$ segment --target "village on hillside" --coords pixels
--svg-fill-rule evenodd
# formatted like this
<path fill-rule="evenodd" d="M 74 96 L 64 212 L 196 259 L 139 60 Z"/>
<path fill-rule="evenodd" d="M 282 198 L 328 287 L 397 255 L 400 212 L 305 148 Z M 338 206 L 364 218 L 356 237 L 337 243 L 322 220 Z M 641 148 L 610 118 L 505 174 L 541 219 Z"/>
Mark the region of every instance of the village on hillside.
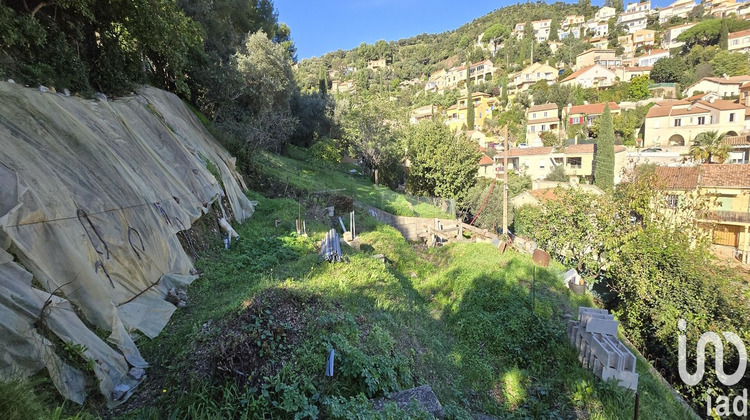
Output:
<path fill-rule="evenodd" d="M 616 123 L 615 184 L 637 165 L 653 164 L 666 168 L 656 172 L 676 194 L 701 190 L 715 197 L 711 220 L 717 222 L 712 231 L 714 245 L 722 252 L 750 264 L 750 143 L 750 29 L 730 31 L 723 20 L 750 21 L 750 3 L 733 0 L 706 0 L 699 4 L 691 0 L 678 0 L 666 7 L 656 8 L 648 1 L 623 5 L 621 10 L 604 5 L 590 18 L 577 14 L 517 23 L 505 33 L 490 26 L 470 47 L 483 50 L 485 58 L 477 62 L 466 61 L 398 84 L 401 89 L 422 89 L 425 93 L 443 95 L 452 92 L 458 99 L 447 107 L 436 103 L 411 108 L 409 123 L 440 119 L 453 130 L 475 141 L 481 153 L 478 177 L 500 179 L 506 170 L 528 176 L 534 181 L 556 180 L 577 184 L 592 184 L 599 121 L 607 106 Z M 674 57 L 708 51 L 739 63 L 727 73 L 716 74 L 719 63 L 711 62 L 713 73 L 701 69 L 709 64 L 698 61 L 695 81 L 689 84 L 664 75 L 676 64 L 671 61 Z M 501 52 L 508 40 L 521 41 L 532 36 L 530 58 L 521 69 L 509 64 Z M 352 66 L 340 71 L 328 70 L 333 94 L 357 94 L 356 68 Z M 722 35 L 706 42 L 704 33 L 695 33 L 706 21 L 720 22 Z M 505 119 L 510 128 L 507 139 L 502 136 L 502 128 L 489 123 L 493 117 L 514 111 L 519 117 Z M 559 50 L 573 40 L 585 42 L 585 51 L 560 59 Z M 583 101 L 563 103 L 553 94 L 562 90 L 587 93 Z M 367 69 L 377 74 L 397 64 L 383 58 L 367 61 Z M 534 59 L 534 45 L 546 53 L 543 63 Z M 470 111 L 474 126 L 466 126 Z M 469 101 L 467 85 L 474 87 Z M 672 182 L 689 178 L 696 182 Z M 619 94 L 625 85 L 628 93 Z"/>

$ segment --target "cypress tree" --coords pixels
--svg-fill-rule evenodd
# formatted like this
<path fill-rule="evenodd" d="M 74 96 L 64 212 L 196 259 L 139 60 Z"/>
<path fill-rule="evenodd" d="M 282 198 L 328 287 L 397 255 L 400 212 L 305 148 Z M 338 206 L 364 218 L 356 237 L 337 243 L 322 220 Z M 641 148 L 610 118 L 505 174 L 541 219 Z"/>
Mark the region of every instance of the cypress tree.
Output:
<path fill-rule="evenodd" d="M 467 77 L 466 81 L 467 91 L 467 103 L 466 120 L 467 130 L 474 130 L 474 114 L 473 95 L 470 77 L 470 71 L 471 63 L 467 67 Z"/>
<path fill-rule="evenodd" d="M 615 164 L 614 149 L 614 134 L 613 121 L 608 102 L 601 117 L 599 136 L 596 142 L 595 148 L 594 167 L 594 184 L 605 191 L 612 191 L 614 187 Z"/>
<path fill-rule="evenodd" d="M 551 41 L 559 41 L 558 26 L 559 25 L 557 19 L 553 18 L 551 24 L 550 31 L 548 39 Z"/>
<path fill-rule="evenodd" d="M 729 33 L 727 24 L 725 19 L 722 18 L 721 24 L 721 28 L 719 41 L 719 45 L 721 49 L 728 50 L 728 35 Z"/>

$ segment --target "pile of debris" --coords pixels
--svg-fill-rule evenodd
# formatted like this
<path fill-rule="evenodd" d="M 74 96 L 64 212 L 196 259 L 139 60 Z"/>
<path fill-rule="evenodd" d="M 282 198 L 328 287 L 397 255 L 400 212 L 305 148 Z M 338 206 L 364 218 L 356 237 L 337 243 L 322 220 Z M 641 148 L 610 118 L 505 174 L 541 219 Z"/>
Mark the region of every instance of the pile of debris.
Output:
<path fill-rule="evenodd" d="M 620 386 L 637 391 L 638 381 L 639 376 L 636 372 L 636 358 L 633 354 L 617 337 L 617 331 L 618 323 L 610 313 L 604 309 L 580 307 L 578 321 L 568 320 L 567 332 L 570 343 L 579 351 L 579 359 L 585 367 L 589 368 L 601 379 L 605 381 L 611 378 L 615 378 Z"/>
<path fill-rule="evenodd" d="M 343 256 L 339 236 L 335 229 L 330 229 L 323 240 L 321 244 L 320 253 L 321 257 L 326 261 L 331 262 L 340 262 Z"/>

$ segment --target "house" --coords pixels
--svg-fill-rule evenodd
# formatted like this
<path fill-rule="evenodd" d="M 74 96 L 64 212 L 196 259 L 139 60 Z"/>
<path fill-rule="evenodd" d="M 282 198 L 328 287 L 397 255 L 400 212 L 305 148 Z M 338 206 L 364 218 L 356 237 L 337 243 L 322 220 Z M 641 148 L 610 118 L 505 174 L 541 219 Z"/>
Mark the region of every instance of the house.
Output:
<path fill-rule="evenodd" d="M 577 26 L 582 25 L 585 21 L 585 17 L 582 15 L 567 15 L 561 24 L 561 27 L 567 29 L 571 27 L 572 26 Z"/>
<path fill-rule="evenodd" d="M 557 69 L 545 63 L 534 63 L 524 69 L 513 77 L 511 82 L 517 91 L 522 92 L 527 90 L 532 85 L 541 80 L 546 80 L 549 85 L 557 81 L 558 73 Z"/>
<path fill-rule="evenodd" d="M 680 47 L 684 45 L 684 42 L 677 41 L 677 37 L 684 32 L 696 25 L 696 23 L 686 23 L 688 24 L 679 25 L 668 28 L 663 32 L 662 47 L 666 49 L 671 49 Z"/>
<path fill-rule="evenodd" d="M 562 40 L 566 39 L 569 35 L 576 39 L 581 38 L 581 34 L 582 30 L 581 27 L 572 27 L 565 30 L 559 30 L 558 33 L 559 38 Z"/>
<path fill-rule="evenodd" d="M 625 12 L 644 12 L 648 14 L 651 10 L 651 2 L 649 1 L 642 1 L 644 2 L 639 2 L 629 3 L 626 7 Z"/>
<path fill-rule="evenodd" d="M 534 36 L 538 42 L 542 42 L 546 41 L 549 37 L 551 26 L 552 19 L 545 19 L 531 22 L 533 27 Z M 520 22 L 515 25 L 514 32 L 518 40 L 523 38 L 525 27 L 525 22 Z"/>
<path fill-rule="evenodd" d="M 527 122 L 526 143 L 530 146 L 542 146 L 541 133 L 547 131 L 553 132 L 555 135 L 559 135 L 560 122 L 558 114 L 558 107 L 554 102 L 540 105 L 532 105 L 527 111 L 526 116 Z"/>
<path fill-rule="evenodd" d="M 490 60 L 486 59 L 486 60 L 471 64 L 469 67 L 469 77 L 472 82 L 477 83 L 485 81 L 490 81 L 492 78 L 492 76 L 496 69 L 493 64 Z"/>
<path fill-rule="evenodd" d="M 451 67 L 446 73 L 445 82 L 445 89 L 452 89 L 464 84 L 466 80 L 466 73 L 468 68 L 465 66 Z"/>
<path fill-rule="evenodd" d="M 620 13 L 615 24 L 624 26 L 629 33 L 633 33 L 639 30 L 646 28 L 647 24 L 647 12 L 639 10 L 633 10 L 635 11 Z"/>
<path fill-rule="evenodd" d="M 750 82 L 745 82 L 739 89 L 739 102 L 747 107 L 750 107 Z"/>
<path fill-rule="evenodd" d="M 576 182 L 586 181 L 590 183 L 593 179 L 593 166 L 595 150 L 595 144 L 580 144 L 568 146 L 559 150 L 549 147 L 539 147 L 513 148 L 508 150 L 508 169 L 527 175 L 533 180 L 543 180 L 556 166 L 562 166 L 566 175 Z M 622 179 L 623 169 L 626 163 L 626 147 L 615 145 L 615 184 L 619 183 Z M 495 172 L 499 175 L 503 174 L 503 154 L 494 156 L 495 164 Z"/>
<path fill-rule="evenodd" d="M 631 34 L 632 44 L 636 48 L 647 46 L 654 45 L 656 32 L 653 30 L 643 29 L 635 32 Z"/>
<path fill-rule="evenodd" d="M 642 56 L 636 58 L 637 62 L 637 66 L 642 67 L 653 66 L 658 60 L 662 58 L 666 58 L 670 57 L 670 53 L 668 50 L 658 49 L 653 49 L 646 54 Z"/>
<path fill-rule="evenodd" d="M 467 137 L 473 142 L 479 146 L 480 151 L 485 152 L 492 149 L 496 149 L 503 147 L 499 143 L 498 137 L 488 136 L 481 131 L 477 130 L 471 130 L 466 132 Z"/>
<path fill-rule="evenodd" d="M 614 49 L 602 49 L 592 48 L 576 56 L 576 62 L 575 69 L 581 69 L 596 64 L 598 64 L 604 67 L 612 67 L 621 66 L 622 64 L 621 60 L 616 57 L 616 53 Z"/>
<path fill-rule="evenodd" d="M 594 19 L 598 21 L 607 21 L 611 18 L 616 16 L 616 9 L 612 7 L 607 6 L 603 6 L 594 14 Z"/>
<path fill-rule="evenodd" d="M 705 77 L 687 88 L 686 92 L 688 96 L 692 96 L 698 93 L 715 93 L 724 98 L 732 98 L 739 97 L 741 86 L 750 81 L 750 75 L 741 75 L 743 76 L 709 77 Z"/>
<path fill-rule="evenodd" d="M 344 81 L 336 80 L 332 80 L 332 86 L 331 88 L 332 92 L 337 93 L 343 94 L 348 93 L 355 93 L 356 89 L 356 83 L 352 80 Z"/>
<path fill-rule="evenodd" d="M 481 157 L 479 162 L 478 177 L 491 178 L 495 178 L 497 175 L 494 166 L 495 161 L 484 153 Z"/>
<path fill-rule="evenodd" d="M 733 52 L 750 53 L 750 29 L 747 30 L 730 33 L 728 39 L 728 51 Z"/>
<path fill-rule="evenodd" d="M 606 193 L 595 185 L 547 181 L 534 181 L 532 186 L 534 189 L 526 191 L 510 199 L 510 202 L 513 208 L 518 208 L 524 205 L 540 206 L 547 201 L 561 199 L 556 193 L 556 188 L 568 189 L 575 188 L 579 189 L 584 192 L 600 196 Z"/>
<path fill-rule="evenodd" d="M 606 104 L 604 103 L 595 103 L 597 104 L 569 105 L 562 110 L 563 120 L 567 127 L 574 125 L 582 125 L 589 127 L 603 114 Z M 609 102 L 610 111 L 612 115 L 620 114 L 621 110 L 618 104 L 614 102 Z"/>
<path fill-rule="evenodd" d="M 596 49 L 606 49 L 608 46 L 609 42 L 608 38 L 604 37 L 595 37 L 597 38 L 593 38 L 588 42 Z"/>
<path fill-rule="evenodd" d="M 676 17 L 683 18 L 687 18 L 689 13 L 697 6 L 694 0 L 676 0 L 675 2 L 666 7 L 659 9 L 659 23 L 662 24 L 669 22 L 671 18 Z"/>
<path fill-rule="evenodd" d="M 488 94 L 481 92 L 473 92 L 472 98 L 474 113 L 474 127 L 465 127 L 469 130 L 477 130 L 483 127 L 485 118 L 491 117 L 493 112 L 497 105 L 497 100 Z M 446 119 L 445 123 L 454 131 L 462 129 L 466 123 L 467 104 L 467 95 L 457 99 L 457 103 L 448 108 L 446 112 Z"/>
<path fill-rule="evenodd" d="M 446 82 L 447 72 L 445 69 L 441 69 L 431 74 L 425 86 L 425 91 L 438 92 L 443 92 L 446 87 Z"/>
<path fill-rule="evenodd" d="M 644 125 L 644 142 L 643 147 L 664 146 L 689 146 L 698 134 L 708 131 L 717 131 L 732 136 L 736 136 L 746 130 L 745 117 L 746 109 L 743 105 L 720 99 L 713 99 L 707 100 L 700 99 L 692 101 L 682 100 L 667 100 L 655 103 L 646 115 Z"/>
<path fill-rule="evenodd" d="M 609 32 L 609 27 L 608 22 L 602 21 L 590 20 L 585 24 L 585 28 L 588 34 L 593 36 L 600 37 L 606 37 Z"/>
<path fill-rule="evenodd" d="M 739 9 L 747 4 L 743 3 L 739 3 L 734 0 L 705 0 L 702 4 L 704 8 L 704 15 L 711 15 L 718 18 L 726 17 L 732 14 L 739 15 Z"/>
<path fill-rule="evenodd" d="M 750 135 L 742 135 L 738 136 L 727 136 L 723 139 L 723 143 L 731 148 L 729 154 L 725 162 L 727 163 L 746 164 L 750 163 Z"/>
<path fill-rule="evenodd" d="M 659 181 L 659 187 L 664 193 L 664 200 L 662 207 L 666 211 L 680 212 L 682 204 L 687 196 L 699 194 L 713 198 L 709 209 L 688 216 L 709 230 L 713 244 L 733 248 L 737 257 L 745 264 L 750 263 L 750 165 L 716 164 L 704 164 L 693 167 L 656 167 L 655 173 Z"/>
<path fill-rule="evenodd" d="M 596 87 L 611 87 L 616 81 L 616 76 L 615 72 L 598 64 L 594 64 L 583 68 L 573 73 L 561 81 L 561 85 L 578 85 L 585 88 Z"/>
<path fill-rule="evenodd" d="M 373 60 L 369 60 L 367 64 L 367 68 L 372 70 L 376 70 L 386 68 L 387 66 L 386 61 L 387 60 L 383 58 L 381 59 Z"/>
<path fill-rule="evenodd" d="M 635 77 L 640 76 L 650 76 L 651 66 L 636 66 L 632 67 L 618 67 L 614 69 L 616 75 L 620 81 L 629 82 Z"/>
<path fill-rule="evenodd" d="M 409 122 L 412 124 L 417 124 L 424 120 L 430 120 L 436 115 L 440 114 L 440 109 L 438 105 L 427 105 L 420 107 L 416 108 L 411 111 L 410 116 Z"/>

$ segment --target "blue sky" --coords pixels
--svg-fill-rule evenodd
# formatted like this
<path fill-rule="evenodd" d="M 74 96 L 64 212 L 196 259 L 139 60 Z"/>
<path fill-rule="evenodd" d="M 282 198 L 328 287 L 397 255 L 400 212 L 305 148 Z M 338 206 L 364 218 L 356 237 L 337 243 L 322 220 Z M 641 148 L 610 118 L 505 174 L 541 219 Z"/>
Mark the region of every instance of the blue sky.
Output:
<path fill-rule="evenodd" d="M 505 5 L 518 3 L 510 0 L 491 1 L 399 0 L 313 0 L 273 0 L 279 15 L 279 21 L 287 24 L 291 29 L 291 35 L 298 49 L 298 58 L 302 59 L 321 55 L 339 49 L 347 50 L 357 46 L 364 42 L 371 44 L 381 39 L 388 41 L 396 40 L 424 33 L 437 33 L 454 29 Z M 667 4 L 668 0 L 652 1 L 653 6 Z M 601 5 L 602 1 L 593 0 L 592 4 Z"/>

